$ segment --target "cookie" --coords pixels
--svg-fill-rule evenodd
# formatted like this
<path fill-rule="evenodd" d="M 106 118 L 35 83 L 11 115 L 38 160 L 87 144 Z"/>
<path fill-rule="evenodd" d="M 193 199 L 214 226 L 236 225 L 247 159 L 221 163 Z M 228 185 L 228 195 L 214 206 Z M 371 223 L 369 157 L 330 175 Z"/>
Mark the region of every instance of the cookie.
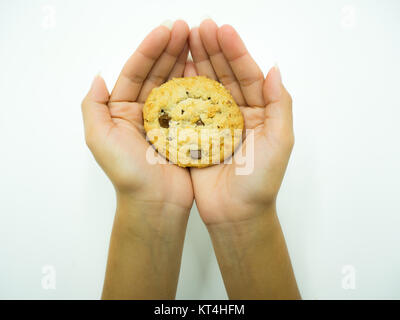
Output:
<path fill-rule="evenodd" d="M 197 77 L 175 78 L 152 90 L 145 103 L 143 109 L 144 128 L 148 139 L 160 154 L 170 161 L 182 167 L 204 167 L 219 163 L 229 158 L 240 143 L 243 129 L 243 117 L 240 110 L 228 90 L 220 83 L 202 76 Z"/>

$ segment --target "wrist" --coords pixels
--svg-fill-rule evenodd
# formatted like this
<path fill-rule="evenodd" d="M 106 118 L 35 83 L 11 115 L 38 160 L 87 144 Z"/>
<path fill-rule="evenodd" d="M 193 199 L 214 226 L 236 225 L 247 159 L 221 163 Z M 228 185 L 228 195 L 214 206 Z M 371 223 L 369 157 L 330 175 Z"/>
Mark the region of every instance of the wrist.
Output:
<path fill-rule="evenodd" d="M 160 201 L 156 201 L 149 199 L 140 198 L 135 194 L 117 193 L 117 206 L 114 224 L 114 230 L 118 230 L 118 234 L 130 237 L 134 236 L 146 240 L 152 240 L 161 239 L 171 241 L 175 238 L 184 236 L 189 215 L 190 209 L 171 203 Z"/>
<path fill-rule="evenodd" d="M 213 241 L 221 241 L 222 244 L 226 240 L 232 243 L 236 243 L 245 246 L 253 242 L 264 240 L 274 233 L 274 231 L 280 228 L 279 220 L 277 216 L 275 205 L 267 206 L 256 207 L 249 211 L 245 209 L 241 209 L 242 211 L 239 218 L 235 219 L 231 219 L 216 223 L 212 223 L 206 224 L 208 230 Z"/>
<path fill-rule="evenodd" d="M 287 250 L 285 242 L 276 211 L 269 211 L 255 216 L 251 219 L 234 222 L 216 224 L 208 226 L 214 249 L 228 294 L 230 299 L 299 299 L 300 297 Z"/>
<path fill-rule="evenodd" d="M 258 220 L 276 215 L 276 206 L 275 201 L 268 203 L 237 203 L 233 202 L 226 205 L 222 205 L 218 208 L 215 207 L 208 211 L 200 206 L 199 209 L 199 213 L 208 229 L 218 229 L 218 226 L 223 226 L 239 227 L 245 223 L 242 222 L 250 223 L 255 222 L 256 224 Z"/>
<path fill-rule="evenodd" d="M 189 213 L 192 207 L 186 207 L 176 203 L 164 200 L 163 198 L 156 195 L 153 196 L 147 192 L 142 193 L 138 192 L 123 192 L 117 191 L 116 194 L 117 205 L 117 209 L 127 210 L 129 211 L 135 208 L 140 209 L 144 211 L 151 209 L 154 214 L 177 214 L 184 215 Z"/>
<path fill-rule="evenodd" d="M 103 299 L 117 298 L 122 299 L 173 299 L 175 295 L 179 273 L 181 257 L 189 210 L 173 204 L 155 201 L 147 201 L 131 195 L 117 193 L 117 207 L 110 244 L 106 276 L 103 292 Z"/>

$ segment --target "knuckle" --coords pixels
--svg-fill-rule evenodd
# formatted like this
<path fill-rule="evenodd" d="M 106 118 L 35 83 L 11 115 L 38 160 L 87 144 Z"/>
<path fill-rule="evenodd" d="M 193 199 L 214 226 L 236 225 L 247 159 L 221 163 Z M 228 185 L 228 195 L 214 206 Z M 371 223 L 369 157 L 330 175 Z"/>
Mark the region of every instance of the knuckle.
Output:
<path fill-rule="evenodd" d="M 263 82 L 264 78 L 263 74 L 261 71 L 256 74 L 248 77 L 246 77 L 240 78 L 239 83 L 244 87 L 248 87 L 252 85 L 257 82 Z"/>
<path fill-rule="evenodd" d="M 156 73 L 149 75 L 149 81 L 157 85 L 159 85 L 165 81 L 165 77 L 163 75 Z"/>
<path fill-rule="evenodd" d="M 236 81 L 231 75 L 227 74 L 223 73 L 225 74 L 222 74 L 218 75 L 218 78 L 222 84 L 223 83 L 226 86 L 228 86 L 232 84 Z"/>

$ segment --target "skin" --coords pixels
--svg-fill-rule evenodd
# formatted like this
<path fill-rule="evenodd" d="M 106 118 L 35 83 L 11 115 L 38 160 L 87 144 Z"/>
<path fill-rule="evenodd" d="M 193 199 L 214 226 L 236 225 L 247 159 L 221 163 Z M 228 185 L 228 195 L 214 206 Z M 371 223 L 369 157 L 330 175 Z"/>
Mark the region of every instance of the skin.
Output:
<path fill-rule="evenodd" d="M 107 299 L 173 299 L 175 295 L 188 216 L 193 203 L 193 191 L 189 171 L 174 165 L 164 164 L 151 165 L 146 159 L 146 153 L 148 146 L 143 128 L 142 110 L 144 101 L 152 88 L 158 86 L 170 78 L 182 76 L 188 52 L 187 40 L 190 30 L 184 21 L 176 21 L 171 30 L 164 26 L 157 27 L 148 35 L 126 63 L 110 96 L 102 77 L 96 76 L 89 92 L 82 103 L 86 141 L 95 158 L 112 182 L 117 193 L 117 207 L 111 239 L 104 287 L 102 298 Z"/>
<path fill-rule="evenodd" d="M 199 28 L 192 28 L 189 41 L 194 63 L 188 63 L 185 69 L 185 76 L 204 75 L 219 81 L 229 90 L 242 111 L 246 129 L 254 129 L 254 171 L 247 175 L 236 175 L 235 170 L 238 165 L 234 157 L 233 164 L 222 164 L 202 169 L 191 168 L 191 174 L 196 202 L 202 219 L 206 225 L 210 234 L 228 295 L 232 299 L 296 299 L 300 297 L 276 211 L 276 199 L 286 168 L 294 142 L 292 118 L 292 99 L 282 84 L 280 72 L 277 67 L 273 67 L 265 79 L 262 72 L 250 55 L 236 31 L 229 24 L 219 28 L 211 19 L 202 22 Z M 245 149 L 247 142 L 245 138 L 242 145 Z"/>
<path fill-rule="evenodd" d="M 266 78 L 250 56 L 235 30 L 229 26 L 218 27 L 212 20 L 205 20 L 199 28 L 190 30 L 184 21 L 176 21 L 171 30 L 163 26 L 154 29 L 145 39 L 125 65 L 110 95 L 102 78 L 97 76 L 82 104 L 86 141 L 95 158 L 112 182 L 117 193 L 117 207 L 111 239 L 102 299 L 171 299 L 175 297 L 187 220 L 194 197 L 201 216 L 209 231 L 229 297 L 233 299 L 296 299 L 300 297 L 277 216 L 275 203 L 293 145 L 291 98 L 282 84 L 279 70 L 275 67 L 271 69 Z M 254 170 L 250 175 L 240 176 L 235 174 L 236 163 L 229 165 L 222 164 L 203 169 L 186 169 L 170 164 L 151 164 L 145 159 L 148 146 L 143 128 L 142 107 L 151 89 L 174 77 L 185 76 L 204 75 L 222 82 L 231 92 L 242 111 L 245 121 L 245 128 L 254 129 L 255 136 Z M 194 62 L 187 62 L 189 46 Z"/>

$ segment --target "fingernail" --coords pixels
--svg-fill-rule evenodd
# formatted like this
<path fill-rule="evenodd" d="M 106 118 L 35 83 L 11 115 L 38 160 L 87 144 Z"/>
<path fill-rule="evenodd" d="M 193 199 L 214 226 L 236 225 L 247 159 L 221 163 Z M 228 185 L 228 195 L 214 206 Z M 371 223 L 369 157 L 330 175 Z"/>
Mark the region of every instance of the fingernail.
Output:
<path fill-rule="evenodd" d="M 275 64 L 270 70 L 267 76 L 267 79 L 269 79 L 267 83 L 269 100 L 274 101 L 279 99 L 282 93 L 282 83 L 281 74 L 279 68 L 277 64 Z"/>
<path fill-rule="evenodd" d="M 173 25 L 173 21 L 169 19 L 166 20 L 161 23 L 161 25 L 166 27 L 170 30 L 172 30 Z"/>
<path fill-rule="evenodd" d="M 89 94 L 89 98 L 90 96 L 93 101 L 101 102 L 102 103 L 108 100 L 109 94 L 104 80 L 100 74 L 100 73 L 96 74 L 92 82 L 91 87 Z"/>
<path fill-rule="evenodd" d="M 212 19 L 209 15 L 202 15 L 200 19 L 200 21 L 199 25 L 204 21 L 209 19 L 213 20 Z"/>
<path fill-rule="evenodd" d="M 190 51 L 188 52 L 188 56 L 187 60 L 189 61 L 193 61 L 193 59 Z"/>
<path fill-rule="evenodd" d="M 91 88 L 93 88 L 95 81 L 99 78 L 101 78 L 101 71 L 99 71 L 93 78 L 91 85 Z"/>
<path fill-rule="evenodd" d="M 274 64 L 274 69 L 276 73 L 277 77 L 277 80 L 280 82 L 278 83 L 282 83 L 282 79 L 280 70 L 277 63 Z"/>

